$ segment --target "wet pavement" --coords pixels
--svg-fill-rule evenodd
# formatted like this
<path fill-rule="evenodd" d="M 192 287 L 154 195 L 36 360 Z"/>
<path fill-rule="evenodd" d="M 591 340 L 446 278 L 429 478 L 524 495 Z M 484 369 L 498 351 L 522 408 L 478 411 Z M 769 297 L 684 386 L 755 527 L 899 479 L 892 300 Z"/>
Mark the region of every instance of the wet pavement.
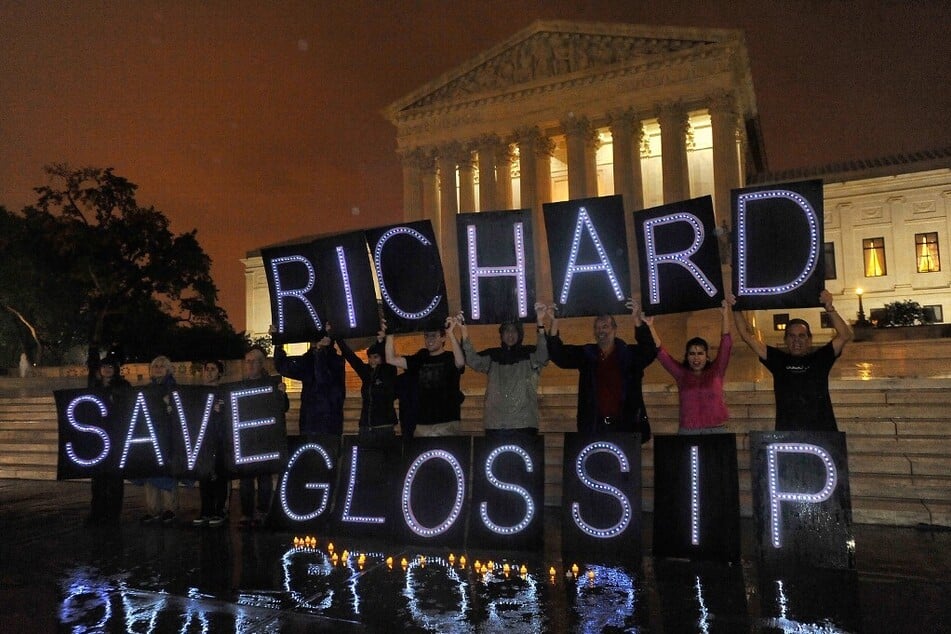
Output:
<path fill-rule="evenodd" d="M 268 530 L 239 530 L 234 522 L 219 529 L 138 525 L 143 505 L 140 489 L 127 485 L 123 522 L 115 528 L 83 526 L 88 507 L 89 483 L 0 480 L 0 632 L 310 632 L 315 631 L 504 632 L 932 632 L 951 631 L 951 533 L 938 527 L 903 528 L 855 525 L 855 570 L 768 570 L 756 562 L 751 521 L 742 521 L 742 560 L 739 565 L 650 558 L 650 517 L 643 518 L 645 558 L 631 565 L 562 558 L 558 508 L 546 508 L 545 550 L 537 552 L 488 552 L 473 546 L 455 553 L 344 536 L 315 535 L 316 545 L 294 545 L 294 533 Z M 197 508 L 197 490 L 183 490 L 181 516 L 191 520 Z"/>

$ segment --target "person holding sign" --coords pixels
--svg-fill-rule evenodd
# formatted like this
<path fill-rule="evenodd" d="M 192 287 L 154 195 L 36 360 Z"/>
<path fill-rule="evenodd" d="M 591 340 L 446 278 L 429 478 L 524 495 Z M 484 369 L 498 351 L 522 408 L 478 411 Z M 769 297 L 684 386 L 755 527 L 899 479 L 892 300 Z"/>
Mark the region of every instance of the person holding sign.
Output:
<path fill-rule="evenodd" d="M 122 475 L 97 473 L 91 476 L 91 512 L 85 523 L 92 525 L 114 525 L 119 523 L 124 495 L 124 480 Z M 89 346 L 87 365 L 89 371 L 88 387 L 105 389 L 108 393 L 109 406 L 109 416 L 113 416 L 114 407 L 132 386 L 120 373 L 120 361 L 116 352 L 110 352 L 100 360 L 98 346 Z"/>
<path fill-rule="evenodd" d="M 393 335 L 387 334 L 385 341 L 385 357 L 388 364 L 404 369 L 416 388 L 416 409 L 417 419 L 414 434 L 418 436 L 447 436 L 458 435 L 461 416 L 461 404 L 464 396 L 460 390 L 460 378 L 465 368 L 465 356 L 453 330 L 461 321 L 461 316 L 447 317 L 443 327 L 427 329 L 423 333 L 424 347 L 411 356 L 406 357 L 396 354 Z M 451 352 L 444 349 L 447 336 L 451 345 Z"/>
<path fill-rule="evenodd" d="M 522 346 L 524 334 L 521 322 L 509 321 L 501 324 L 499 328 L 501 346 L 476 352 L 469 338 L 465 322 L 460 320 L 462 345 L 467 365 L 476 371 L 486 374 L 488 378 L 485 394 L 483 421 L 486 436 L 516 432 L 537 435 L 539 423 L 537 393 L 539 378 L 542 369 L 548 362 L 547 341 L 543 324 L 547 306 L 536 302 L 537 346 Z"/>
<path fill-rule="evenodd" d="M 618 432 L 637 432 L 641 434 L 641 442 L 645 443 L 650 439 L 651 433 L 642 393 L 643 370 L 657 357 L 657 348 L 638 302 L 629 297 L 626 304 L 634 318 L 636 344 L 629 344 L 616 336 L 617 326 L 614 316 L 603 314 L 595 318 L 593 326 L 595 343 L 580 345 L 565 345 L 559 337 L 557 319 L 553 318 L 547 343 L 551 360 L 560 368 L 579 370 L 577 421 L 578 431 L 589 433 Z"/>
<path fill-rule="evenodd" d="M 721 334 L 719 350 L 716 359 L 710 360 L 708 341 L 696 336 L 686 343 L 684 360 L 676 361 L 663 346 L 653 327 L 653 320 L 647 321 L 658 347 L 658 361 L 676 381 L 679 393 L 679 434 L 699 434 L 723 431 L 729 415 L 724 399 L 723 380 L 732 352 L 731 321 L 731 306 L 736 302 L 732 296 L 721 303 Z"/>
<path fill-rule="evenodd" d="M 225 510 L 230 482 L 225 457 L 225 427 L 223 410 L 225 403 L 222 395 L 218 390 L 224 371 L 224 363 L 219 360 L 208 360 L 203 363 L 202 368 L 203 384 L 216 392 L 210 414 L 207 438 L 206 442 L 213 446 L 214 456 L 214 467 L 212 473 L 199 481 L 200 501 L 200 516 L 192 521 L 193 526 L 218 528 L 224 524 Z"/>
<path fill-rule="evenodd" d="M 309 350 L 302 355 L 289 358 L 282 344 L 276 344 L 274 356 L 275 369 L 284 377 L 302 381 L 299 430 L 301 434 L 325 433 L 340 436 L 343 431 L 343 409 L 346 393 L 345 387 L 344 360 L 337 352 L 327 330 L 320 330 L 314 337 Z M 274 326 L 269 331 L 274 334 Z"/>
<path fill-rule="evenodd" d="M 144 488 L 147 513 L 141 519 L 142 524 L 150 524 L 154 522 L 160 522 L 165 525 L 173 525 L 176 520 L 176 514 L 179 508 L 178 481 L 170 476 L 158 476 L 145 479 Z M 164 428 L 172 425 L 171 420 L 172 409 L 171 392 L 177 384 L 173 374 L 173 367 L 169 358 L 160 354 L 150 362 L 150 384 L 161 392 L 165 410 L 158 415 L 159 426 Z"/>
<path fill-rule="evenodd" d="M 375 342 L 366 350 L 367 362 L 361 360 L 341 338 L 335 340 L 344 358 L 361 380 L 361 391 L 362 403 L 358 429 L 361 436 L 368 435 L 394 437 L 397 418 L 395 407 L 397 371 L 395 367 L 385 363 L 385 333 L 380 331 Z M 332 330 L 328 323 L 328 333 Z"/>
<path fill-rule="evenodd" d="M 833 339 L 817 350 L 812 350 L 812 336 L 809 323 L 802 319 L 792 319 L 787 323 L 784 336 L 786 352 L 765 344 L 755 336 L 747 321 L 739 311 L 733 313 L 739 335 L 758 356 L 761 363 L 773 374 L 776 409 L 776 431 L 838 431 L 828 387 L 829 372 L 845 346 L 853 337 L 853 331 L 834 308 L 831 294 L 823 288 L 819 298 L 830 318 L 836 334 Z"/>

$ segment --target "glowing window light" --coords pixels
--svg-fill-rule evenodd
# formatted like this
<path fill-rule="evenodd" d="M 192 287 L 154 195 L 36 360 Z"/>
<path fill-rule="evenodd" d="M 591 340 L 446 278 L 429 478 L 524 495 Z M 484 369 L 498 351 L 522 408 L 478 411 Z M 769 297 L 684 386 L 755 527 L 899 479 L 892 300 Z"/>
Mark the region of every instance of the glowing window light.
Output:
<path fill-rule="evenodd" d="M 479 288 L 479 279 L 484 278 L 507 277 L 516 277 L 516 295 L 518 314 L 519 318 L 528 316 L 527 281 L 525 263 L 524 228 L 521 222 L 513 223 L 513 235 L 515 246 L 516 263 L 511 266 L 498 266 L 482 267 L 478 266 L 477 241 L 477 227 L 473 225 L 467 225 L 467 244 L 471 308 L 472 318 L 476 320 L 480 318 L 481 312 Z"/>
<path fill-rule="evenodd" d="M 738 256 L 738 285 L 737 296 L 761 295 L 776 295 L 785 293 L 797 288 L 807 281 L 814 271 L 819 258 L 819 233 L 817 213 L 807 200 L 799 194 L 788 190 L 770 190 L 766 191 L 742 193 L 737 197 L 737 212 L 736 233 Z M 748 212 L 747 205 L 750 201 L 767 199 L 768 198 L 783 198 L 793 201 L 803 211 L 809 230 L 809 252 L 803 270 L 791 281 L 781 285 L 762 287 L 748 287 L 748 271 L 747 260 L 748 242 L 747 233 Z"/>
<path fill-rule="evenodd" d="M 356 314 L 348 269 L 344 250 L 342 246 L 337 246 L 336 249 L 337 258 L 344 290 L 348 317 L 349 326 L 353 328 L 357 326 Z"/>
<path fill-rule="evenodd" d="M 312 263 L 302 255 L 292 255 L 290 256 L 276 258 L 271 261 L 271 268 L 273 281 L 275 288 L 275 296 L 278 318 L 278 332 L 285 332 L 284 298 L 290 297 L 295 298 L 303 302 L 316 328 L 322 329 L 322 323 L 315 308 L 305 294 L 312 291 L 316 282 L 316 272 Z M 304 288 L 298 289 L 284 289 L 279 274 L 279 267 L 293 262 L 303 264 L 308 272 L 308 281 Z"/>
<path fill-rule="evenodd" d="M 401 506 L 404 519 L 409 529 L 414 533 L 422 537 L 434 537 L 448 531 L 460 515 L 465 497 L 465 474 L 457 459 L 448 451 L 441 449 L 433 449 L 422 453 L 412 462 L 405 476 L 401 496 Z M 427 462 L 435 459 L 443 460 L 449 464 L 453 471 L 456 482 L 456 494 L 451 511 L 443 522 L 434 527 L 423 526 L 418 520 L 413 512 L 411 494 L 413 482 L 420 468 Z"/>
<path fill-rule="evenodd" d="M 239 399 L 273 393 L 275 386 L 269 385 L 232 391 L 230 395 L 232 412 L 234 422 L 232 438 L 236 465 L 263 462 L 280 459 L 280 455 L 277 451 L 268 453 L 244 456 L 241 449 L 240 434 L 241 430 L 276 424 L 276 418 L 272 416 L 267 418 L 243 420 L 239 418 Z"/>
<path fill-rule="evenodd" d="M 103 447 L 99 454 L 91 459 L 83 459 L 78 456 L 72 442 L 66 442 L 65 447 L 68 458 L 76 465 L 84 467 L 91 467 L 103 461 L 109 453 L 111 448 L 111 441 L 106 431 L 96 426 L 83 424 L 76 420 L 75 411 L 78 405 L 85 402 L 89 402 L 97 406 L 102 418 L 106 418 L 108 414 L 107 405 L 100 399 L 93 395 L 81 395 L 71 401 L 67 407 L 66 416 L 70 426 L 80 432 L 96 434 L 101 440 Z"/>
<path fill-rule="evenodd" d="M 190 433 L 187 423 L 186 416 L 179 391 L 173 390 L 171 396 L 177 413 L 185 447 L 188 471 L 194 470 L 196 465 L 200 449 L 204 441 L 214 402 L 215 396 L 214 392 L 206 394 L 206 401 L 198 434 L 194 446 L 192 446 Z"/>
<path fill-rule="evenodd" d="M 414 238 L 425 246 L 432 246 L 431 242 L 421 233 L 410 227 L 401 226 L 389 229 L 377 241 L 374 251 L 374 262 L 378 277 L 381 294 L 384 301 L 395 314 L 406 320 L 417 320 L 422 319 L 431 314 L 441 301 L 442 296 L 438 294 L 433 297 L 429 305 L 421 311 L 412 314 L 396 305 L 386 286 L 382 269 L 382 252 L 387 241 L 394 236 L 402 234 L 408 235 Z"/>
<path fill-rule="evenodd" d="M 528 473 L 533 473 L 533 462 L 528 452 L 517 445 L 503 445 L 494 449 L 488 456 L 485 463 L 485 475 L 490 484 L 501 491 L 514 493 L 521 497 L 527 507 L 524 517 L 514 525 L 508 526 L 500 526 L 491 521 L 488 514 L 488 503 L 484 500 L 480 505 L 480 515 L 484 525 L 492 532 L 502 535 L 512 535 L 522 532 L 531 522 L 535 514 L 535 504 L 529 492 L 524 487 L 500 481 L 493 472 L 494 461 L 503 453 L 513 453 L 522 458 Z"/>
<path fill-rule="evenodd" d="M 576 526 L 585 533 L 593 537 L 604 539 L 617 537 L 627 529 L 633 517 L 632 505 L 626 495 L 619 489 L 613 486 L 593 479 L 588 476 L 586 468 L 587 460 L 592 456 L 599 453 L 605 453 L 615 456 L 619 463 L 621 472 L 630 472 L 630 466 L 627 456 L 619 446 L 613 443 L 602 441 L 597 441 L 586 446 L 577 456 L 575 462 L 575 472 L 580 481 L 591 490 L 614 497 L 619 503 L 621 507 L 621 515 L 617 523 L 607 528 L 599 529 L 592 526 L 582 519 L 579 502 L 572 502 L 571 507 L 572 518 Z"/>
<path fill-rule="evenodd" d="M 293 521 L 300 522 L 308 521 L 322 515 L 326 510 L 329 504 L 329 498 L 330 484 L 319 482 L 306 482 L 303 487 L 308 490 L 320 491 L 322 495 L 318 507 L 309 513 L 299 514 L 290 508 L 287 497 L 287 488 L 291 472 L 297 462 L 305 452 L 312 451 L 318 454 L 322 459 L 324 464 L 329 471 L 333 468 L 333 462 L 329 454 L 321 445 L 314 443 L 308 443 L 299 447 L 289 459 L 281 479 L 279 490 L 279 497 L 282 508 L 286 517 Z"/>
<path fill-rule="evenodd" d="M 341 522 L 347 522 L 377 524 L 384 524 L 387 518 L 380 516 L 361 516 L 351 515 L 350 511 L 353 499 L 355 489 L 358 466 L 358 446 L 353 446 L 351 450 L 351 465 L 344 506 L 341 518 Z"/>
<path fill-rule="evenodd" d="M 699 487 L 699 447 L 694 445 L 690 447 L 691 499 L 691 542 L 694 546 L 699 545 L 700 496 Z"/>
<path fill-rule="evenodd" d="M 714 297 L 718 290 L 705 274 L 690 258 L 699 251 L 703 243 L 705 236 L 703 224 L 695 215 L 687 213 L 677 213 L 645 221 L 643 226 L 648 274 L 649 300 L 651 304 L 657 304 L 661 302 L 659 275 L 658 269 L 660 264 L 672 264 L 684 268 L 699 284 L 709 297 Z M 655 227 L 682 222 L 689 224 L 693 230 L 693 242 L 686 250 L 658 255 L 655 237 Z"/>
<path fill-rule="evenodd" d="M 128 454 L 132 444 L 139 444 L 146 443 L 151 444 L 154 450 L 156 458 L 156 462 L 158 466 L 164 466 L 164 460 L 158 440 L 150 412 L 146 406 L 145 397 L 143 392 L 140 391 L 136 393 L 135 402 L 131 416 L 125 443 L 123 449 L 119 465 L 120 469 L 124 468 L 127 462 Z M 140 414 L 145 422 L 148 432 L 148 436 L 134 437 L 135 428 Z"/>
<path fill-rule="evenodd" d="M 812 503 L 818 503 L 828 500 L 837 486 L 837 473 L 834 462 L 830 454 L 823 448 L 812 444 L 804 443 L 774 443 L 767 445 L 768 486 L 769 488 L 772 544 L 776 549 L 782 546 L 781 537 L 782 522 L 781 513 L 781 502 Z M 826 475 L 825 485 L 816 493 L 788 492 L 779 490 L 778 453 L 812 454 L 820 458 L 825 469 Z"/>
<path fill-rule="evenodd" d="M 560 303 L 564 305 L 567 301 L 573 277 L 576 273 L 606 272 L 616 298 L 620 301 L 625 299 L 620 284 L 614 272 L 602 243 L 586 209 L 581 206 L 576 222 L 569 260 L 565 273 L 565 277 L 560 296 Z M 580 265 L 576 263 L 582 234 L 582 229 L 586 230 L 595 247 L 599 260 L 597 264 Z"/>

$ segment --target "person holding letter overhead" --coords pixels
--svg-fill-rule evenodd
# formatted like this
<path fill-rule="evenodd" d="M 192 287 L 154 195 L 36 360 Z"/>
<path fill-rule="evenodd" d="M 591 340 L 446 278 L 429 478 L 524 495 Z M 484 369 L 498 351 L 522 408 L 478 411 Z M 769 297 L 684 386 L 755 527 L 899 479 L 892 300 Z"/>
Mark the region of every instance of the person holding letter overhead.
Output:
<path fill-rule="evenodd" d="M 460 378 L 465 368 L 465 356 L 453 331 L 459 323 L 459 317 L 447 317 L 444 327 L 429 327 L 423 333 L 424 347 L 411 356 L 406 357 L 396 354 L 393 335 L 387 334 L 385 341 L 385 357 L 388 364 L 404 369 L 415 385 L 417 394 L 415 432 L 416 437 L 458 435 L 461 416 L 461 404 L 464 397 L 459 388 Z M 447 335 L 452 348 L 451 352 L 444 349 Z M 383 326 L 385 332 L 386 325 L 384 321 Z"/>
<path fill-rule="evenodd" d="M 755 336 L 743 315 L 737 311 L 734 316 L 739 335 L 758 356 L 761 363 L 773 374 L 776 409 L 776 431 L 838 431 L 829 393 L 828 382 L 829 372 L 845 346 L 853 337 L 852 330 L 835 310 L 831 294 L 823 288 L 819 298 L 829 316 L 836 333 L 832 340 L 816 350 L 812 350 L 812 336 L 809 323 L 802 319 L 792 319 L 787 323 L 784 336 L 786 351 L 766 345 Z"/>
<path fill-rule="evenodd" d="M 361 436 L 379 436 L 390 437 L 394 436 L 397 417 L 395 406 L 397 373 L 395 367 L 385 363 L 385 333 L 381 330 L 375 342 L 366 349 L 367 361 L 365 362 L 357 356 L 343 339 L 334 339 L 344 358 L 361 380 L 361 391 L 362 403 L 358 429 Z M 328 323 L 328 333 L 333 331 Z"/>
<path fill-rule="evenodd" d="M 731 355 L 732 347 L 730 307 L 736 302 L 732 295 L 729 300 L 723 300 L 721 304 L 721 334 L 719 350 L 716 359 L 710 360 L 708 341 L 696 336 L 686 343 L 684 360 L 676 361 L 663 346 L 651 322 L 648 322 L 658 347 L 658 361 L 676 381 L 679 394 L 679 434 L 698 434 L 722 432 L 729 415 L 724 399 L 723 380 Z"/>
<path fill-rule="evenodd" d="M 522 344 L 524 334 L 521 322 L 515 320 L 502 323 L 499 328 L 501 346 L 477 352 L 470 341 L 465 323 L 460 321 L 463 348 L 467 365 L 476 371 L 487 375 L 483 420 L 486 436 L 518 432 L 533 435 L 537 435 L 539 422 L 537 392 L 541 370 L 548 362 L 547 342 L 543 323 L 546 312 L 546 305 L 536 302 L 537 346 L 526 346 Z"/>
<path fill-rule="evenodd" d="M 302 355 L 293 357 L 288 356 L 282 344 L 275 344 L 274 360 L 275 368 L 283 377 L 301 381 L 301 396 L 299 430 L 302 435 L 318 433 L 341 435 L 343 431 L 343 409 L 346 393 L 345 382 L 344 359 L 337 353 L 328 330 L 319 330 L 314 336 L 309 350 Z M 273 338 L 275 331 L 273 325 L 269 331 Z"/>
<path fill-rule="evenodd" d="M 579 370 L 577 419 L 578 431 L 590 433 L 615 432 L 637 432 L 641 434 L 641 442 L 645 443 L 652 437 L 642 393 L 643 370 L 657 357 L 657 348 L 638 302 L 629 298 L 626 304 L 634 318 L 636 344 L 629 344 L 616 336 L 617 326 L 614 316 L 603 314 L 595 318 L 593 326 L 595 343 L 580 345 L 565 345 L 559 337 L 557 320 L 553 318 L 547 343 L 551 360 L 560 368 Z"/>

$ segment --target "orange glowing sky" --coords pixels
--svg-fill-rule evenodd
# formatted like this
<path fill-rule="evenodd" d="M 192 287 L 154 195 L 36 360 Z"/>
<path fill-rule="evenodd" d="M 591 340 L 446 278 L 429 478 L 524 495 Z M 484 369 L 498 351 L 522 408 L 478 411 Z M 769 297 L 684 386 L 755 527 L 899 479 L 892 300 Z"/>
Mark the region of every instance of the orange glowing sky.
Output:
<path fill-rule="evenodd" d="M 243 256 L 252 249 L 299 236 L 381 225 L 401 220 L 401 178 L 393 128 L 379 113 L 385 106 L 541 18 L 743 29 L 746 33 L 767 156 L 772 171 L 949 146 L 951 19 L 945 1 L 713 0 L 646 2 L 634 0 L 496 0 L 459 3 L 431 0 L 268 2 L 237 0 L 186 0 L 13 2 L 0 0 L 0 205 L 15 211 L 36 200 L 32 188 L 44 183 L 44 164 L 108 167 L 139 185 L 138 201 L 165 212 L 177 233 L 197 228 L 200 242 L 211 257 L 222 303 L 238 331 L 245 327 Z"/>

